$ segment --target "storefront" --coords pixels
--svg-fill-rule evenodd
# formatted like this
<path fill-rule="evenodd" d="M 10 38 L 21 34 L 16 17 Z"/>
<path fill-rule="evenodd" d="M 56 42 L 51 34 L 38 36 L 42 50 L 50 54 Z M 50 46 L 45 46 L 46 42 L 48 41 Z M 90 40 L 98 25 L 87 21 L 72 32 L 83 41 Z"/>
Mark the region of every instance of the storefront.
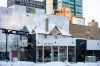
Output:
<path fill-rule="evenodd" d="M 74 58 L 75 60 L 75 46 L 40 46 L 38 47 L 37 48 L 37 62 L 49 62 L 58 61 L 62 61 L 63 62 L 68 60 L 70 62 L 75 62 Z"/>
<path fill-rule="evenodd" d="M 60 38 L 58 34 L 58 36 L 56 36 L 58 38 L 54 39 L 56 38 L 53 38 L 54 36 L 49 35 L 48 34 L 46 39 L 38 38 L 37 42 L 35 43 L 37 43 L 36 46 L 36 62 L 47 62 L 60 61 L 65 62 L 63 61 L 75 62 L 75 58 L 76 50 L 75 52 L 76 49 L 75 44 L 75 40 L 73 38 L 69 38 L 66 36 L 60 36 Z M 42 37 L 42 35 L 37 35 L 40 36 Z M 52 38 L 51 40 L 50 36 L 51 36 Z"/>

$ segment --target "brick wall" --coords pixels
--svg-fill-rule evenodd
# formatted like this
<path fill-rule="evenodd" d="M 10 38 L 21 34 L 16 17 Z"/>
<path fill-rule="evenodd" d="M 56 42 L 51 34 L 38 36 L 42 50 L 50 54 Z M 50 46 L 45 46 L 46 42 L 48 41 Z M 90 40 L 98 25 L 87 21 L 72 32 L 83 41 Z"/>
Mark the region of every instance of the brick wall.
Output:
<path fill-rule="evenodd" d="M 86 26 L 73 24 L 70 24 L 70 32 L 73 36 L 75 38 L 84 38 L 91 39 L 100 40 L 100 28 L 96 27 Z"/>

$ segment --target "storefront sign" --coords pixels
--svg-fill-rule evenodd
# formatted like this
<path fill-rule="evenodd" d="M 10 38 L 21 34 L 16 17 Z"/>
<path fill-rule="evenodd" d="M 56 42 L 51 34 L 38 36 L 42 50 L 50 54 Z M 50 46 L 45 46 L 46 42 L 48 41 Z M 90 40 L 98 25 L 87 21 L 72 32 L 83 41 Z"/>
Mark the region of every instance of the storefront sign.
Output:
<path fill-rule="evenodd" d="M 7 0 L 10 1 L 6 4 L 9 6 L 13 5 L 14 4 L 27 6 L 38 8 L 44 9 L 44 5 L 43 2 L 36 1 L 32 0 L 15 0 L 15 2 L 12 0 Z"/>
<path fill-rule="evenodd" d="M 53 43 L 44 43 L 44 45 L 53 45 Z"/>

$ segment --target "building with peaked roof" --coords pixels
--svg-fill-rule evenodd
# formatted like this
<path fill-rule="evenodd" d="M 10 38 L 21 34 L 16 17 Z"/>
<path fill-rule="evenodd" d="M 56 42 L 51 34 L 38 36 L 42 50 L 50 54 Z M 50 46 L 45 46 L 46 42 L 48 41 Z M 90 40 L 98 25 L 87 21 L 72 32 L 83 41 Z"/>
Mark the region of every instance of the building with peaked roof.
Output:
<path fill-rule="evenodd" d="M 25 6 L 17 5 L 13 5 L 7 8 L 1 7 L 0 8 L 0 28 L 3 28 L 15 30 L 19 30 L 23 28 L 24 26 L 25 30 L 27 30 L 30 34 L 34 34 L 33 37 L 37 39 L 38 37 L 35 37 L 35 35 L 37 36 L 39 33 L 39 39 L 40 37 L 41 38 L 41 34 L 43 38 L 47 33 L 47 38 L 50 34 L 49 38 L 52 39 L 53 37 L 53 40 L 48 41 L 50 40 L 49 39 L 45 42 L 43 43 L 45 43 L 49 44 L 46 42 L 50 41 L 48 42 L 53 42 L 55 45 L 54 41 L 55 43 L 54 39 L 55 40 L 55 36 L 50 35 L 51 33 L 53 32 L 55 33 L 55 30 L 62 35 L 66 37 L 66 38 L 70 38 L 72 36 L 69 33 L 69 20 L 68 18 L 54 15 L 49 15 L 44 13 L 46 12 L 42 9 Z M 9 49 L 8 50 L 8 55 L 11 61 L 13 57 L 12 56 L 15 51 L 19 48 L 18 52 L 18 56 L 19 60 L 21 57 L 21 60 L 28 60 L 28 58 L 27 53 L 24 53 L 28 51 L 27 48 L 28 48 L 27 44 L 28 46 L 27 38 L 23 36 L 19 36 L 11 35 L 11 34 L 7 37 L 9 37 L 8 42 L 9 43 L 9 40 L 12 40 L 12 43 L 11 44 L 8 44 L 8 48 L 11 48 Z M 0 44 L 1 46 L 0 47 L 1 49 L 3 46 L 3 49 L 0 51 L 0 55 L 1 59 L 0 57 L 1 60 L 5 60 L 5 51 L 6 49 L 4 47 L 5 47 L 6 43 L 6 41 L 3 42 L 3 44 L 5 45 Z M 45 29 L 45 23 L 44 23 L 46 18 L 48 18 L 50 24 L 47 25 L 49 26 L 48 29 L 49 32 L 46 32 Z M 6 39 L 5 34 L 2 33 L 2 31 L 0 31 L 0 40 L 2 41 Z M 38 41 L 41 43 L 41 46 L 43 46 L 42 44 L 41 42 L 42 42 L 44 41 L 40 41 L 42 40 L 40 39 L 38 40 L 36 41 Z M 30 9 L 31 10 L 33 10 L 31 13 Z M 61 45 L 60 41 L 58 45 L 60 44 Z M 59 41 L 61 40 L 57 40 L 57 42 Z M 32 55 L 30 56 L 34 56 L 34 57 L 36 56 Z M 31 60 L 35 62 L 37 61 Z M 61 39 L 63 40 L 64 37 Z M 34 42 L 35 44 L 35 41 L 31 41 Z M 28 9 L 30 10 L 28 11 L 27 9 Z M 36 43 L 38 46 L 37 42 Z M 9 47 L 14 47 L 12 48 Z M 4 49 L 4 52 L 1 51 L 3 51 Z M 1 44 L 2 42 L 0 42 Z M 36 47 L 35 45 L 34 47 Z M 5 38 L 2 38 L 3 37 Z M 63 45 L 64 47 L 64 44 Z M 57 50 L 56 51 L 57 53 Z"/>
<path fill-rule="evenodd" d="M 70 32 L 64 31 L 66 30 L 52 23 L 51 24 L 47 18 L 46 21 L 42 23 L 41 23 L 35 27 L 33 29 L 31 32 L 31 37 L 33 38 L 29 39 L 29 43 L 32 43 L 34 46 L 34 48 L 29 52 L 33 51 L 31 55 L 31 53 L 29 53 L 32 57 L 31 56 L 30 61 L 39 62 L 46 62 L 59 61 L 63 61 L 68 60 L 72 62 L 73 61 L 75 61 L 71 59 L 74 57 L 75 57 L 75 42 L 73 38 L 72 37 L 71 39 L 72 35 L 68 33 Z M 29 32 L 31 27 L 29 28 L 27 28 L 27 24 L 25 29 L 25 27 L 24 26 L 23 30 L 26 30 L 26 27 Z M 26 60 L 24 58 L 21 58 L 21 60 Z M 43 26 L 44 23 L 44 28 Z M 23 55 L 22 53 L 21 55 Z"/>
<path fill-rule="evenodd" d="M 8 0 L 8 8 L 0 7 L 0 28 L 3 28 L 15 30 L 21 30 L 26 31 L 30 33 L 30 37 L 29 38 L 25 38 L 27 37 L 20 35 L 22 36 L 9 35 L 8 38 L 8 56 L 12 61 L 13 57 L 15 57 L 23 61 L 24 60 L 37 62 L 41 62 L 60 61 L 64 61 L 66 60 L 70 62 L 80 62 L 85 61 L 85 57 L 91 55 L 93 55 L 100 58 L 100 44 L 99 29 L 98 27 L 97 29 L 97 24 L 93 22 L 88 25 L 96 26 L 95 29 L 93 26 L 93 28 L 85 26 L 85 21 L 83 17 L 82 19 L 79 17 L 74 17 L 72 21 L 74 22 L 70 25 L 70 19 L 67 17 L 63 17 L 66 16 L 66 13 L 62 13 L 62 11 L 57 15 L 47 14 L 45 14 L 45 10 L 44 7 L 42 0 L 40 3 L 40 0 Z M 6 37 L 4 36 L 6 35 L 1 32 L 3 31 L 0 31 L 0 60 L 5 60 L 5 50 L 6 41 L 4 41 Z M 53 1 L 54 2 L 53 4 L 54 8 L 52 8 L 52 1 L 51 2 L 51 3 L 47 0 L 48 2 L 46 5 L 50 4 L 47 9 L 49 8 L 48 12 L 52 13 L 52 9 L 55 10 L 59 7 L 59 8 L 62 7 L 62 2 L 61 0 L 59 0 L 59 2 L 56 1 L 58 0 Z M 72 0 L 70 1 L 74 1 L 69 4 L 73 6 L 76 4 L 72 4 L 76 1 Z M 73 16 L 69 14 L 69 12 L 68 10 L 67 12 L 69 15 L 69 17 Z M 79 9 L 81 10 L 81 6 L 79 5 L 75 5 L 80 7 Z M 74 24 L 78 24 L 79 25 L 74 25 Z M 57 16 L 60 14 L 61 16 Z M 80 61 L 80 57 L 82 58 Z M 65 2 L 63 2 L 63 3 L 67 3 Z M 65 16 L 62 16 L 63 14 Z M 93 39 L 90 39 L 91 37 Z M 95 49 L 96 51 L 96 52 L 94 51 Z M 64 1 L 66 0 L 62 0 Z M 58 5 L 56 4 L 58 3 Z M 60 9 L 62 10 L 62 8 Z M 85 38 L 86 36 L 87 38 Z M 88 37 L 89 39 L 87 39 Z M 89 51 L 89 55 L 88 53 Z M 66 4 L 65 5 L 66 7 Z M 66 11 L 66 8 L 65 9 Z M 95 39 L 97 40 L 94 40 Z"/>

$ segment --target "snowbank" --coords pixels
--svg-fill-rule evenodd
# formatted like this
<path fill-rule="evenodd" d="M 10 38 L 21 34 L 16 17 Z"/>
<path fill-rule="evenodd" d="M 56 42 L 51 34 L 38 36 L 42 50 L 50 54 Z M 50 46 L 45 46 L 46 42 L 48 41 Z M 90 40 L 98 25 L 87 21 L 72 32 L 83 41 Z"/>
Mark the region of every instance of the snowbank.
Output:
<path fill-rule="evenodd" d="M 67 62 L 53 62 L 43 63 L 39 64 L 41 63 L 36 63 L 23 61 L 12 62 L 8 62 L 0 61 L 0 66 L 100 66 L 100 62 L 94 63 L 81 63 L 83 62 L 73 63 L 71 64 Z"/>
<path fill-rule="evenodd" d="M 55 65 L 60 66 L 65 66 L 65 63 L 61 62 L 50 62 L 48 63 L 38 64 L 34 66 L 57 66 Z"/>
<path fill-rule="evenodd" d="M 98 63 L 85 63 L 79 62 L 75 64 L 70 65 L 73 66 L 100 66 Z"/>
<path fill-rule="evenodd" d="M 11 62 L 3 62 L 5 61 L 1 62 L 0 60 L 0 66 L 34 66 L 36 64 L 32 62 L 23 61 Z"/>

